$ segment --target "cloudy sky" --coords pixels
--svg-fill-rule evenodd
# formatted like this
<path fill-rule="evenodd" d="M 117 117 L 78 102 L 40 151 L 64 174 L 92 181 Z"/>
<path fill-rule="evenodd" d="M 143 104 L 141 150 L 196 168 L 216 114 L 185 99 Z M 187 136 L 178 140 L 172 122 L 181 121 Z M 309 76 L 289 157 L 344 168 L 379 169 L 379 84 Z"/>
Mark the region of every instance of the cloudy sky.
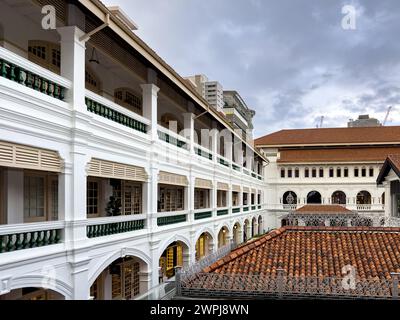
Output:
<path fill-rule="evenodd" d="M 324 116 L 323 127 L 345 126 L 349 118 L 355 118 L 360 114 L 369 114 L 383 121 L 388 106 L 394 106 L 386 125 L 400 125 L 400 2 L 396 0 L 296 0 L 104 0 L 107 5 L 119 5 L 139 26 L 137 34 L 176 70 L 182 76 L 200 73 L 207 75 L 210 80 L 218 80 L 225 89 L 236 89 L 250 107 L 256 110 L 255 137 L 284 128 L 295 128 L 316 127 L 320 117 Z M 342 12 L 343 5 L 352 5 L 356 10 L 355 30 L 342 29 L 342 19 L 346 16 Z"/>

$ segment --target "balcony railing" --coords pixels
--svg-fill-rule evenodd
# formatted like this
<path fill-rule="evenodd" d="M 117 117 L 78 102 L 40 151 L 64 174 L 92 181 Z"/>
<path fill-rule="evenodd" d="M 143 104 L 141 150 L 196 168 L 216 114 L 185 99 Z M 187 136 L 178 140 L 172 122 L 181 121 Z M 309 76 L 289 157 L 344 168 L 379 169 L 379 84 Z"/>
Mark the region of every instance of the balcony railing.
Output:
<path fill-rule="evenodd" d="M 188 145 L 187 140 L 183 137 L 169 130 L 162 127 L 163 126 L 158 126 L 158 135 L 159 139 L 167 143 L 175 146 L 179 148 L 187 149 Z"/>
<path fill-rule="evenodd" d="M 198 220 L 207 218 L 211 218 L 212 216 L 212 211 L 201 211 L 199 212 L 195 212 L 194 217 L 195 220 Z"/>
<path fill-rule="evenodd" d="M 8 225 L 0 226 L 0 253 L 6 252 L 10 252 L 25 249 L 40 247 L 60 243 L 61 241 L 61 233 L 64 227 L 64 221 L 57 221 L 55 222 L 31 223 L 24 224 Z"/>
<path fill-rule="evenodd" d="M 241 209 L 240 205 L 239 207 L 233 207 L 232 209 L 232 213 L 239 213 Z"/>
<path fill-rule="evenodd" d="M 146 133 L 149 122 L 148 120 L 120 106 L 105 98 L 95 94 L 87 90 L 85 100 L 88 111 L 122 125 L 140 132 Z"/>
<path fill-rule="evenodd" d="M 144 215 L 133 215 L 129 216 L 122 216 L 114 217 L 96 218 L 88 219 L 87 234 L 87 238 L 93 238 L 123 233 L 140 230 L 144 229 L 145 225 L 145 219 Z"/>
<path fill-rule="evenodd" d="M 250 207 L 248 206 L 244 206 L 243 208 L 243 212 L 248 212 Z"/>
<path fill-rule="evenodd" d="M 71 83 L 67 80 L 48 70 L 39 66 L 20 56 L 4 48 L 0 48 L 0 76 L 47 95 L 60 100 L 64 100 L 66 90 L 71 87 Z"/>
<path fill-rule="evenodd" d="M 220 216 L 229 214 L 229 209 L 219 209 L 221 210 L 217 210 L 217 216 Z"/>
<path fill-rule="evenodd" d="M 240 166 L 233 163 L 232 164 L 232 169 L 236 171 L 241 171 Z"/>
<path fill-rule="evenodd" d="M 209 160 L 211 160 L 213 159 L 213 155 L 212 155 L 211 151 L 206 148 L 203 147 L 195 143 L 194 150 L 196 154 Z"/>
<path fill-rule="evenodd" d="M 230 167 L 230 163 L 229 160 L 221 156 L 219 156 L 218 159 L 218 163 L 226 167 Z"/>
<path fill-rule="evenodd" d="M 186 222 L 187 218 L 186 212 L 185 214 L 174 214 L 166 216 L 159 216 L 157 219 L 157 225 L 160 226 L 164 226 L 179 223 Z M 159 213 L 159 215 L 161 214 L 165 214 L 163 213 Z"/>

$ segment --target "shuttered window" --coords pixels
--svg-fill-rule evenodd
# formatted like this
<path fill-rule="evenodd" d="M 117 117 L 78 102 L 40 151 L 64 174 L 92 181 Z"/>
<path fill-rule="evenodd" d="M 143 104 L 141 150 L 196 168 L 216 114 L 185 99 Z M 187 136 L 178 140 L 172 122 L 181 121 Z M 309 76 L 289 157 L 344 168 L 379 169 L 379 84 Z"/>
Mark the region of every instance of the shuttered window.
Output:
<path fill-rule="evenodd" d="M 92 159 L 89 164 L 88 175 L 90 176 L 112 178 L 135 181 L 147 181 L 147 175 L 144 168 L 130 165 L 123 164 L 102 160 L 96 159 Z"/>
<path fill-rule="evenodd" d="M 186 176 L 176 174 L 163 171 L 160 171 L 158 176 L 158 180 L 160 184 L 180 185 L 181 186 L 188 186 L 188 181 Z"/>
<path fill-rule="evenodd" d="M 57 152 L 53 151 L 30 147 L 22 145 L 8 143 L 4 142 L 0 142 L 0 166 L 12 167 L 48 171 L 57 172 L 61 172 L 61 160 Z"/>

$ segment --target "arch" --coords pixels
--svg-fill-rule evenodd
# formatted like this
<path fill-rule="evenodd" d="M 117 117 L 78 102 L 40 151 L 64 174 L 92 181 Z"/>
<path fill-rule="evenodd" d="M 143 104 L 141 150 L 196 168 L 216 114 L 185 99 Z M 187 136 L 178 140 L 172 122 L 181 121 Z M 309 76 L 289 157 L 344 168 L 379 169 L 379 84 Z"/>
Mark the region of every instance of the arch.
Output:
<path fill-rule="evenodd" d="M 89 286 L 91 286 L 100 274 L 111 264 L 116 260 L 123 257 L 127 256 L 131 256 L 136 257 L 143 261 L 147 266 L 151 266 L 151 260 L 149 256 L 143 252 L 139 250 L 132 248 L 128 248 L 125 250 L 121 250 L 112 253 L 98 264 L 96 266 L 94 269 L 95 271 L 89 277 Z"/>
<path fill-rule="evenodd" d="M 317 191 L 313 190 L 315 191 L 310 191 L 307 195 L 307 204 L 321 204 L 322 202 L 322 198 L 321 194 Z"/>
<path fill-rule="evenodd" d="M 232 227 L 232 238 L 234 242 L 236 245 L 240 244 L 242 240 L 241 237 L 241 225 L 239 221 L 238 221 L 234 223 Z"/>
<path fill-rule="evenodd" d="M 171 243 L 176 242 L 180 242 L 184 244 L 190 251 L 191 246 L 190 245 L 190 240 L 182 235 L 177 234 L 169 238 L 165 241 L 163 243 L 160 247 L 159 245 L 158 256 L 160 256 L 164 252 Z"/>
<path fill-rule="evenodd" d="M 258 218 L 258 234 L 262 235 L 261 234 L 263 233 L 263 219 L 261 215 L 259 215 Z"/>
<path fill-rule="evenodd" d="M 214 245 L 215 237 L 208 231 L 203 231 L 198 237 L 196 241 L 195 248 L 195 253 L 196 261 L 197 261 L 214 252 Z"/>
<path fill-rule="evenodd" d="M 297 204 L 297 194 L 295 192 L 291 191 L 286 191 L 283 195 L 283 196 L 282 200 L 283 204 Z"/>
<path fill-rule="evenodd" d="M 356 204 L 371 204 L 371 200 L 372 200 L 370 192 L 366 191 L 367 190 L 363 190 L 359 192 L 358 193 L 356 197 Z"/>
<path fill-rule="evenodd" d="M 197 241 L 199 237 L 200 237 L 202 233 L 209 233 L 212 238 L 212 239 L 216 239 L 216 236 L 214 231 L 210 228 L 206 226 L 206 227 L 201 228 L 195 235 L 195 240 Z"/>
<path fill-rule="evenodd" d="M 220 248 L 228 244 L 230 232 L 229 234 L 229 228 L 225 225 L 221 227 L 218 233 L 218 239 L 217 237 L 218 243 L 218 248 Z"/>
<path fill-rule="evenodd" d="M 67 299 L 73 299 L 73 291 L 72 287 L 65 282 L 59 279 L 50 279 L 44 275 L 23 275 L 13 278 L 11 278 L 9 287 L 10 293 L 12 290 L 31 287 L 49 289 L 54 291 L 62 295 Z"/>
<path fill-rule="evenodd" d="M 333 192 L 331 196 L 331 203 L 334 204 L 346 204 L 346 194 L 342 191 L 338 190 L 334 192 Z"/>
<path fill-rule="evenodd" d="M 257 222 L 257 221 L 256 217 L 254 217 L 252 218 L 251 231 L 251 237 L 254 237 L 256 235 L 256 231 L 257 231 L 259 230 L 256 230 Z"/>

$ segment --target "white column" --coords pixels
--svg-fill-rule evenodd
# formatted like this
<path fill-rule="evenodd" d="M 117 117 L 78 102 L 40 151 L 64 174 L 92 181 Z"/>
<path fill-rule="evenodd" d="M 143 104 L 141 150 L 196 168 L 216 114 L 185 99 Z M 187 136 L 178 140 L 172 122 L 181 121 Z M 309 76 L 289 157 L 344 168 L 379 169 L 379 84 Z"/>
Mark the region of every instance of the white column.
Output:
<path fill-rule="evenodd" d="M 227 203 L 228 211 L 229 215 L 232 214 L 232 206 L 233 208 L 232 199 L 232 186 L 230 183 L 229 188 L 227 192 Z"/>
<path fill-rule="evenodd" d="M 138 273 L 139 277 L 139 294 L 142 294 L 148 291 L 151 287 L 152 282 L 152 278 L 153 272 L 157 274 L 158 272 L 158 265 L 154 267 L 154 271 L 149 270 L 147 271 L 141 271 Z"/>
<path fill-rule="evenodd" d="M 385 188 L 385 209 L 384 214 L 386 218 L 388 218 L 392 216 L 392 200 L 390 191 L 390 181 L 385 181 L 383 184 Z"/>
<path fill-rule="evenodd" d="M 194 154 L 194 114 L 192 113 L 185 113 L 183 114 L 184 120 L 184 135 L 189 141 L 189 150 L 191 154 Z"/>
<path fill-rule="evenodd" d="M 59 27 L 57 30 L 61 37 L 61 76 L 62 76 L 68 79 L 72 82 L 72 89 L 67 91 L 66 99 L 73 106 L 74 110 L 78 110 L 82 112 L 86 112 L 85 99 L 85 43 L 78 39 L 86 33 L 74 26 Z"/>
<path fill-rule="evenodd" d="M 153 142 L 158 140 L 158 136 L 157 129 L 158 125 L 157 118 L 158 117 L 157 113 L 158 93 L 159 89 L 156 85 L 149 83 L 151 84 L 142 84 L 141 86 L 143 94 L 143 116 L 148 119 L 152 122 L 150 123 L 149 132 L 151 139 Z"/>
<path fill-rule="evenodd" d="M 90 296 L 90 290 L 88 278 L 88 265 L 90 260 L 84 259 L 80 261 L 75 261 L 70 263 L 72 270 L 71 269 L 72 285 L 73 292 L 72 299 L 75 300 L 88 300 Z"/>
<path fill-rule="evenodd" d="M 157 227 L 157 220 L 156 215 L 158 211 L 158 206 L 157 208 L 158 200 L 158 180 L 159 168 L 155 166 L 151 166 L 149 170 L 149 180 L 144 184 L 145 188 L 144 193 L 143 209 L 143 213 L 147 214 L 147 227 L 151 233 Z"/>
<path fill-rule="evenodd" d="M 109 268 L 108 271 L 105 276 L 104 279 L 104 300 L 112 300 L 112 276 L 109 272 Z"/>
<path fill-rule="evenodd" d="M 217 163 L 218 161 L 218 139 L 219 135 L 218 134 L 218 130 L 216 129 L 212 129 L 210 132 L 212 145 L 211 148 L 212 153 L 213 155 L 213 159 L 214 163 Z"/>
<path fill-rule="evenodd" d="M 148 289 L 150 289 L 154 287 L 159 285 L 159 273 L 158 275 L 159 259 L 158 252 L 160 241 L 159 239 L 153 239 L 149 241 L 150 248 L 151 264 L 152 265 L 148 266 L 149 270 L 152 270 L 150 277 L 151 277 L 151 281 L 150 281 Z"/>
<path fill-rule="evenodd" d="M 214 212 L 216 215 L 217 205 L 217 184 L 215 181 L 211 190 L 210 188 L 210 193 L 211 197 L 210 202 L 210 207 L 212 210 L 214 215 Z"/>
<path fill-rule="evenodd" d="M 187 219 L 189 223 L 193 222 L 194 220 L 194 200 L 195 194 L 194 196 L 195 186 L 195 177 L 190 174 L 190 175 L 188 180 L 189 184 L 187 188 L 186 187 L 188 196 L 185 200 L 187 201 L 188 219 Z"/>
<path fill-rule="evenodd" d="M 18 224 L 24 222 L 24 172 L 20 169 L 15 169 L 9 168 L 5 170 L 6 190 L 6 206 L 7 224 Z"/>

